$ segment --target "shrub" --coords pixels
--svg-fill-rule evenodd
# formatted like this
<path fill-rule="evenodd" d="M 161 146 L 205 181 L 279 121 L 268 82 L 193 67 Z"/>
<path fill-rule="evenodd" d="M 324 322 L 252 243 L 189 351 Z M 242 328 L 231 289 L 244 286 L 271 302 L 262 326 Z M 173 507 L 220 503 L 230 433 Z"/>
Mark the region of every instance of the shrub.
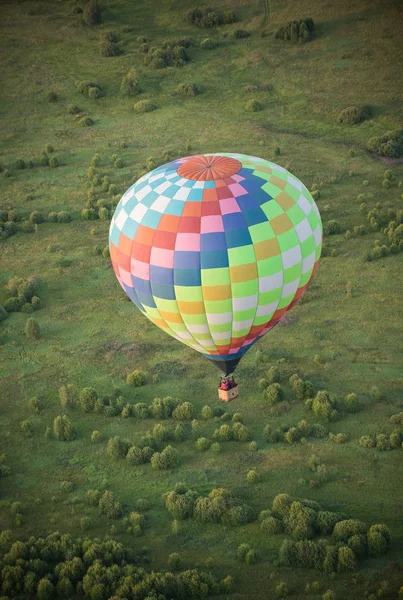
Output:
<path fill-rule="evenodd" d="M 172 571 L 176 571 L 180 570 L 182 563 L 181 557 L 177 552 L 170 554 L 168 558 L 168 568 Z"/>
<path fill-rule="evenodd" d="M 251 35 L 249 31 L 241 29 L 238 29 L 234 30 L 233 34 L 232 34 L 235 39 L 240 39 L 248 37 Z"/>
<path fill-rule="evenodd" d="M 275 589 L 276 595 L 279 598 L 286 598 L 289 594 L 289 592 L 287 586 L 285 582 L 280 582 L 276 587 Z"/>
<path fill-rule="evenodd" d="M 353 125 L 358 124 L 370 118 L 371 116 L 370 111 L 368 107 L 361 106 L 357 106 L 353 105 L 345 108 L 339 113 L 338 120 L 339 122 L 344 124 Z"/>
<path fill-rule="evenodd" d="M 297 376 L 293 379 L 292 384 L 291 383 L 296 399 L 299 401 L 303 401 L 313 396 L 313 387 L 311 381 L 305 380 Z"/>
<path fill-rule="evenodd" d="M 13 297 L 8 299 L 7 299 L 4 305 L 4 309 L 8 312 L 6 313 L 18 312 L 20 311 L 23 303 L 21 299 L 18 297 Z"/>
<path fill-rule="evenodd" d="M 258 472 L 255 470 L 249 470 L 246 477 L 248 485 L 249 484 L 255 484 L 259 482 L 260 478 Z"/>
<path fill-rule="evenodd" d="M 91 435 L 91 442 L 94 443 L 98 443 L 101 441 L 102 437 L 102 436 L 99 430 L 94 430 Z"/>
<path fill-rule="evenodd" d="M 40 338 L 40 328 L 38 323 L 35 319 L 31 318 L 29 318 L 26 322 L 24 330 L 25 336 L 29 339 L 36 340 Z"/>
<path fill-rule="evenodd" d="M 88 90 L 88 98 L 95 100 L 101 97 L 102 94 L 100 89 L 97 87 L 90 87 Z"/>
<path fill-rule="evenodd" d="M 134 68 L 131 68 L 126 74 L 123 78 L 121 83 L 120 90 L 121 94 L 125 96 L 133 96 L 139 93 L 140 89 L 138 81 L 137 74 Z"/>
<path fill-rule="evenodd" d="M 357 396 L 355 393 L 351 393 L 346 395 L 344 402 L 344 408 L 349 412 L 354 413 L 358 411 L 360 407 L 360 404 Z"/>
<path fill-rule="evenodd" d="M 212 39 L 210 38 L 206 38 L 200 42 L 200 48 L 210 50 L 208 49 L 213 49 L 217 46 L 216 42 Z"/>
<path fill-rule="evenodd" d="M 385 451 L 390 449 L 390 440 L 385 434 L 381 433 L 376 435 L 376 443 L 375 448 L 379 451 Z"/>
<path fill-rule="evenodd" d="M 83 12 L 83 16 L 84 20 L 87 25 L 96 25 L 102 23 L 102 13 L 101 8 L 97 0 L 88 0 L 88 1 L 84 8 Z"/>
<path fill-rule="evenodd" d="M 121 158 L 116 158 L 114 161 L 114 167 L 117 168 L 123 168 L 123 162 Z"/>
<path fill-rule="evenodd" d="M 100 43 L 100 55 L 104 57 L 112 57 L 117 56 L 120 54 L 120 50 L 119 46 L 115 43 L 111 41 L 103 39 Z M 95 88 L 90 88 L 93 89 L 97 89 Z"/>
<path fill-rule="evenodd" d="M 85 116 L 81 118 L 79 122 L 80 122 L 81 126 L 86 127 L 88 127 L 94 125 L 94 122 L 92 118 L 88 116 Z"/>
<path fill-rule="evenodd" d="M 138 369 L 134 370 L 134 371 L 127 375 L 126 382 L 126 384 L 130 385 L 134 387 L 140 387 L 146 384 L 146 377 L 144 372 Z"/>
<path fill-rule="evenodd" d="M 26 168 L 26 164 L 24 160 L 20 158 L 16 160 L 15 165 L 16 169 L 21 170 L 25 169 Z"/>
<path fill-rule="evenodd" d="M 205 437 L 202 437 L 197 440 L 196 445 L 197 450 L 202 451 L 207 451 L 210 447 L 210 441 L 209 439 Z"/>
<path fill-rule="evenodd" d="M 0 306 L 0 323 L 8 318 L 8 312 L 4 307 Z"/>
<path fill-rule="evenodd" d="M 193 415 L 193 407 L 191 403 L 189 402 L 185 402 L 183 403 L 178 405 L 174 410 L 172 414 L 173 418 L 179 420 L 188 420 L 192 419 Z"/>
<path fill-rule="evenodd" d="M 205 405 L 202 410 L 202 417 L 207 420 L 211 419 L 214 416 L 213 411 L 210 406 L 206 405 Z"/>
<path fill-rule="evenodd" d="M 367 530 L 366 524 L 360 521 L 351 519 L 343 520 L 336 523 L 333 530 L 333 534 L 332 534 L 336 541 L 346 542 L 351 536 L 356 535 L 365 534 Z"/>
<path fill-rule="evenodd" d="M 71 422 L 66 415 L 60 415 L 54 419 L 53 426 L 53 431 L 56 439 L 62 441 L 69 441 L 74 439 L 74 430 L 73 426 Z"/>
<path fill-rule="evenodd" d="M 66 211 L 61 211 L 57 213 L 57 221 L 60 223 L 66 223 L 71 221 L 72 219 L 71 214 Z"/>
<path fill-rule="evenodd" d="M 45 219 L 41 212 L 35 211 L 34 211 L 30 214 L 29 218 L 30 222 L 34 224 L 36 224 L 43 223 Z"/>
<path fill-rule="evenodd" d="M 128 450 L 127 445 L 118 435 L 114 437 L 109 439 L 106 449 L 106 453 L 111 457 L 115 459 L 122 458 L 126 456 Z"/>
<path fill-rule="evenodd" d="M 213 439 L 218 441 L 223 442 L 231 440 L 232 436 L 232 432 L 230 427 L 227 425 L 222 425 L 220 428 L 215 430 L 213 434 Z"/>
<path fill-rule="evenodd" d="M 176 450 L 169 445 L 160 453 L 158 452 L 154 453 L 151 458 L 151 465 L 153 469 L 164 470 L 174 468 L 178 465 L 178 454 Z"/>
<path fill-rule="evenodd" d="M 309 41 L 313 38 L 315 31 L 315 26 L 313 20 L 310 18 L 306 18 L 298 21 L 290 21 L 286 26 L 279 28 L 275 34 L 275 38 L 290 41 L 301 43 L 305 43 Z"/>
<path fill-rule="evenodd" d="M 79 403 L 82 409 L 86 412 L 94 412 L 95 404 L 98 399 L 98 395 L 95 389 L 91 387 L 87 387 L 82 389 L 79 395 Z"/>
<path fill-rule="evenodd" d="M 239 422 L 236 422 L 233 427 L 233 439 L 243 442 L 249 441 L 250 437 L 250 433 L 246 426 Z"/>
<path fill-rule="evenodd" d="M 264 396 L 266 400 L 267 400 L 269 404 L 274 404 L 279 402 L 283 400 L 284 396 L 284 393 L 281 387 L 278 383 L 273 383 L 266 388 L 264 392 Z"/>
<path fill-rule="evenodd" d="M 371 525 L 367 535 L 368 548 L 370 555 L 374 556 L 378 556 L 387 552 L 390 546 L 390 538 L 391 540 L 390 532 L 387 526 L 382 524 Z"/>
<path fill-rule="evenodd" d="M 138 113 L 144 113 L 151 112 L 157 109 L 157 106 L 150 101 L 148 100 L 141 100 L 134 105 L 134 111 Z"/>
<path fill-rule="evenodd" d="M 263 110 L 263 105 L 258 101 L 254 99 L 250 99 L 245 105 L 245 110 L 249 112 L 257 112 Z"/>
<path fill-rule="evenodd" d="M 337 567 L 337 571 L 342 572 L 355 571 L 357 567 L 356 557 L 353 551 L 350 547 L 346 546 L 342 546 L 338 548 Z"/>
<path fill-rule="evenodd" d="M 175 90 L 177 94 L 184 96 L 195 96 L 199 94 L 200 93 L 200 89 L 199 88 L 196 84 L 192 83 L 181 83 L 183 84 L 178 84 L 178 85 Z"/>
<path fill-rule="evenodd" d="M 122 509 L 121 505 L 114 497 L 112 491 L 105 491 L 103 495 L 99 501 L 99 509 L 100 513 L 111 519 L 116 519 L 120 517 L 122 513 Z"/>
<path fill-rule="evenodd" d="M 315 415 L 328 419 L 336 418 L 337 414 L 337 411 L 335 411 L 333 397 L 326 391 L 319 391 L 316 395 L 314 400 L 312 404 L 312 410 Z"/>
<path fill-rule="evenodd" d="M 376 440 L 371 436 L 365 435 L 363 437 L 362 435 L 359 441 L 360 446 L 368 448 L 374 448 L 376 444 Z"/>
<path fill-rule="evenodd" d="M 211 449 L 214 453 L 219 454 L 221 451 L 221 447 L 219 443 L 217 442 L 216 442 L 211 445 Z"/>
<path fill-rule="evenodd" d="M 54 156 L 50 158 L 49 165 L 52 168 L 57 168 L 59 166 L 59 162 L 57 158 L 57 157 Z"/>
<path fill-rule="evenodd" d="M 68 107 L 68 113 L 74 115 L 80 114 L 81 110 L 78 106 L 73 104 L 69 104 Z"/>
<path fill-rule="evenodd" d="M 381 136 L 370 138 L 367 144 L 367 149 L 372 152 L 382 156 L 393 158 L 399 158 L 403 157 L 403 129 L 390 131 Z"/>
<path fill-rule="evenodd" d="M 46 101 L 50 103 L 53 103 L 57 101 L 57 97 L 56 93 L 52 91 L 48 91 L 45 96 Z"/>
<path fill-rule="evenodd" d="M 342 230 L 340 223 L 336 220 L 330 220 L 325 224 L 324 229 L 324 233 L 327 235 L 334 235 L 339 234 L 343 231 Z"/>
<path fill-rule="evenodd" d="M 403 412 L 399 413 L 397 413 L 391 416 L 390 421 L 392 424 L 399 425 L 403 425 Z"/>

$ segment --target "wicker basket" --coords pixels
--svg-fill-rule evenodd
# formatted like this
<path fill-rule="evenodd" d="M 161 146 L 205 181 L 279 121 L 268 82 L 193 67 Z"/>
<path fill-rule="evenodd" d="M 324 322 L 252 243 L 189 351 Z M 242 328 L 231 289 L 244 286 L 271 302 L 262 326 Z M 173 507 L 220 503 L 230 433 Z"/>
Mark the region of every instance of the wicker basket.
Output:
<path fill-rule="evenodd" d="M 225 402 L 229 402 L 238 397 L 239 393 L 238 392 L 238 386 L 233 387 L 228 390 L 225 390 L 218 388 L 218 393 L 219 399 Z"/>

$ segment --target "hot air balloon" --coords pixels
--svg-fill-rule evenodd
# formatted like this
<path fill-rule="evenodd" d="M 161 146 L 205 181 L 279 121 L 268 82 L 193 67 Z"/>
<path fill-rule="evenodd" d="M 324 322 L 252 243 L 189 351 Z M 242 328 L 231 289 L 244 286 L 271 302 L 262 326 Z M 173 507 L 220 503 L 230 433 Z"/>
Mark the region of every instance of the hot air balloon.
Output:
<path fill-rule="evenodd" d="M 317 269 L 322 243 L 322 226 L 319 211 L 309 191 L 300 181 L 281 166 L 260 158 L 239 154 L 218 153 L 197 155 L 178 159 L 161 166 L 143 176 L 124 193 L 116 209 L 110 225 L 110 254 L 114 270 L 121 287 L 142 313 L 162 330 L 210 359 L 223 373 L 218 395 L 228 401 L 238 393 L 231 376 L 242 357 L 252 345 L 275 326 L 303 295 Z"/>

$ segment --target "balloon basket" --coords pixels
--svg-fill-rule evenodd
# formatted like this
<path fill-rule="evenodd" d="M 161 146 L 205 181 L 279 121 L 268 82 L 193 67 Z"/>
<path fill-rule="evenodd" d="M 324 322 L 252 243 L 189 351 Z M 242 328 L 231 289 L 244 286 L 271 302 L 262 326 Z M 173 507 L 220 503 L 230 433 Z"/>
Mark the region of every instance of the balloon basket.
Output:
<path fill-rule="evenodd" d="M 238 386 L 236 386 L 228 390 L 225 390 L 218 388 L 218 396 L 221 401 L 226 402 L 230 402 L 236 398 L 237 398 L 239 394 L 238 391 Z"/>

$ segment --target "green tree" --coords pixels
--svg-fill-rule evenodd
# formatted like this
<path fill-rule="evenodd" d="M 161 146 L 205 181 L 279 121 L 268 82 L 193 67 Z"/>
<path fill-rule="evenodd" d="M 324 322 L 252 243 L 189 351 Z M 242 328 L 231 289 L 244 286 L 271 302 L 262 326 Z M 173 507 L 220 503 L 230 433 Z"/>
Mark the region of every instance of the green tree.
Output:
<path fill-rule="evenodd" d="M 341 572 L 355 571 L 357 567 L 357 563 L 355 555 L 353 551 L 350 547 L 346 546 L 342 546 L 338 548 L 338 555 L 337 570 Z"/>
<path fill-rule="evenodd" d="M 175 553 L 170 554 L 168 558 L 168 568 L 172 571 L 177 571 L 181 568 L 182 562 L 181 558 L 179 554 L 175 552 Z"/>
<path fill-rule="evenodd" d="M 191 420 L 193 417 L 193 407 L 191 403 L 189 402 L 185 402 L 183 403 L 178 405 L 174 410 L 172 414 L 173 417 L 178 420 Z"/>
<path fill-rule="evenodd" d="M 84 20 L 87 25 L 96 25 L 102 23 L 102 13 L 101 8 L 97 0 L 88 0 L 88 1 L 84 8 L 83 15 Z"/>
<path fill-rule="evenodd" d="M 358 397 L 355 393 L 350 393 L 346 395 L 344 402 L 344 407 L 347 412 L 356 413 L 359 409 L 360 405 Z"/>
<path fill-rule="evenodd" d="M 212 419 L 214 415 L 211 407 L 207 405 L 205 405 L 202 410 L 202 417 L 206 420 Z"/>
<path fill-rule="evenodd" d="M 95 404 L 98 398 L 98 395 L 95 389 L 91 387 L 87 387 L 82 389 L 79 395 L 79 403 L 82 409 L 86 412 L 90 412 L 94 411 Z"/>
<path fill-rule="evenodd" d="M 24 330 L 25 336 L 29 339 L 36 340 L 40 338 L 40 328 L 38 323 L 35 319 L 31 318 L 29 318 L 26 322 Z"/>
<path fill-rule="evenodd" d="M 53 423 L 53 428 L 54 434 L 56 439 L 62 441 L 69 441 L 74 439 L 75 435 L 73 426 L 69 418 L 65 415 L 60 415 L 56 417 Z"/>
<path fill-rule="evenodd" d="M 151 465 L 153 469 L 161 470 L 165 470 L 177 467 L 178 461 L 178 454 L 176 450 L 169 445 L 161 452 L 155 452 L 151 458 Z"/>
<path fill-rule="evenodd" d="M 279 383 L 273 383 L 266 388 L 264 392 L 264 395 L 269 404 L 274 404 L 279 402 L 283 400 L 284 396 L 284 393 Z"/>
<path fill-rule="evenodd" d="M 138 81 L 137 74 L 134 68 L 131 68 L 126 74 L 123 78 L 121 83 L 120 90 L 121 94 L 125 96 L 133 96 L 139 93 L 140 87 Z"/>
<path fill-rule="evenodd" d="M 255 470 L 249 470 L 246 477 L 248 485 L 249 484 L 255 484 L 259 482 L 260 478 L 258 472 Z"/>
<path fill-rule="evenodd" d="M 54 587 L 50 580 L 47 578 L 43 578 L 39 581 L 37 589 L 37 598 L 40 600 L 52 600 L 53 597 L 54 599 Z"/>
<path fill-rule="evenodd" d="M 103 495 L 99 501 L 99 506 L 100 514 L 104 515 L 110 519 L 116 519 L 120 517 L 122 513 L 122 509 L 121 505 L 114 497 L 112 491 L 105 491 Z"/>
<path fill-rule="evenodd" d="M 127 384 L 132 386 L 133 387 L 140 387 L 144 385 L 146 381 L 145 373 L 142 371 L 138 369 L 136 369 L 129 374 L 127 375 L 126 382 Z"/>
<path fill-rule="evenodd" d="M 68 384 L 60 387 L 59 390 L 59 395 L 60 403 L 63 409 L 70 408 L 75 405 L 77 399 L 75 389 L 72 384 Z"/>
<path fill-rule="evenodd" d="M 127 443 L 121 440 L 120 436 L 116 436 L 109 439 L 106 449 L 107 454 L 114 459 L 124 458 L 126 456 L 128 448 L 127 447 Z"/>
<path fill-rule="evenodd" d="M 210 441 L 209 439 L 205 437 L 202 437 L 198 439 L 196 443 L 197 450 L 201 451 L 205 451 L 209 449 L 210 447 Z"/>
<path fill-rule="evenodd" d="M 316 395 L 312 404 L 312 410 L 316 416 L 322 417 L 328 419 L 333 419 L 337 416 L 337 412 L 334 407 L 334 400 L 330 393 L 326 391 L 319 391 Z"/>

